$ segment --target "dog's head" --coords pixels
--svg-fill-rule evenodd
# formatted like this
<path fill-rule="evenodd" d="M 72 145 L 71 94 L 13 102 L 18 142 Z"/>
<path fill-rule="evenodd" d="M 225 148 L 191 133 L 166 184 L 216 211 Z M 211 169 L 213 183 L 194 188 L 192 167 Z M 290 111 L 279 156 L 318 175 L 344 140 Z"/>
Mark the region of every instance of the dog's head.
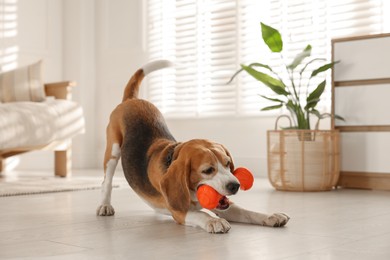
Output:
<path fill-rule="evenodd" d="M 172 163 L 168 169 L 161 182 L 161 190 L 165 198 L 172 209 L 182 211 L 188 211 L 197 188 L 201 185 L 206 184 L 212 187 L 222 195 L 226 196 L 235 194 L 238 190 L 240 186 L 239 182 L 233 174 L 234 166 L 232 157 L 228 150 L 222 145 L 206 140 L 195 139 L 181 144 L 177 146 L 173 154 Z"/>

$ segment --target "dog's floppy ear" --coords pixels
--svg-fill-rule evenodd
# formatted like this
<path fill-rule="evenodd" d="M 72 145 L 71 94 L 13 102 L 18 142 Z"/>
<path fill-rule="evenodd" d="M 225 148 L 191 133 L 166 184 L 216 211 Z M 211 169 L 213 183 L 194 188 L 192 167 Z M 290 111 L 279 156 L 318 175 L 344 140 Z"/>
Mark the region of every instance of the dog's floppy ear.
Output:
<path fill-rule="evenodd" d="M 229 156 L 230 160 L 230 166 L 229 166 L 232 173 L 234 172 L 235 168 L 234 164 L 233 159 L 230 153 L 225 146 L 221 145 L 227 155 Z"/>
<path fill-rule="evenodd" d="M 190 173 L 191 169 L 190 162 L 184 158 L 179 158 L 174 160 L 163 177 L 160 183 L 160 186 L 162 194 L 168 204 L 170 210 L 176 212 L 183 213 L 183 217 L 190 208 L 191 200 L 189 186 L 189 181 Z M 180 216 L 172 216 L 180 223 L 185 220 L 177 219 Z"/>

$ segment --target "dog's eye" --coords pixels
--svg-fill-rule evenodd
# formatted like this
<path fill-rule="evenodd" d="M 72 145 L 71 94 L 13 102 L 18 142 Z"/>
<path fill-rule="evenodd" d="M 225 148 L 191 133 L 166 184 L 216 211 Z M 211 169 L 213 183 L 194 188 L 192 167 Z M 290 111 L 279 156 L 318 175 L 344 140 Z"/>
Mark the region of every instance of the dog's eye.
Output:
<path fill-rule="evenodd" d="M 211 174 L 216 170 L 212 167 L 210 167 L 202 171 L 202 173 L 207 174 Z"/>

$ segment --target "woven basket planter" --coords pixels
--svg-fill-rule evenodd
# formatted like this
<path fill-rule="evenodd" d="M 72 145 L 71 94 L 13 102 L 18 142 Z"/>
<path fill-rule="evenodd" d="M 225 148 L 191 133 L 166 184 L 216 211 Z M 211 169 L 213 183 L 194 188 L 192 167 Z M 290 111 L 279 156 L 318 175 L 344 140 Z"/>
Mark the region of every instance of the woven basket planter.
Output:
<path fill-rule="evenodd" d="M 274 188 L 278 190 L 291 191 L 327 191 L 332 189 L 338 181 L 340 168 L 339 153 L 339 132 L 336 130 L 275 130 L 267 132 L 268 149 L 268 173 L 269 179 Z"/>

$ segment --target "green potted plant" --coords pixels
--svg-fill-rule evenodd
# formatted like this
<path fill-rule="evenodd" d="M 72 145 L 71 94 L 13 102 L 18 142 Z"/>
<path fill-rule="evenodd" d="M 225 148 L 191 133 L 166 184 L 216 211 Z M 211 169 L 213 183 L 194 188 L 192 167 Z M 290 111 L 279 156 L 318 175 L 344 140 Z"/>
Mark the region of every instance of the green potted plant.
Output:
<path fill-rule="evenodd" d="M 289 64 L 284 64 L 284 71 L 288 76 L 288 80 L 284 80 L 281 75 L 268 65 L 256 62 L 248 65 L 241 65 L 241 69 L 232 76 L 230 82 L 240 73 L 244 71 L 273 91 L 274 96 L 260 96 L 274 103 L 273 105 L 262 108 L 263 111 L 278 109 L 285 107 L 290 112 L 290 116 L 284 115 L 289 118 L 290 126 L 281 130 L 276 129 L 280 116 L 276 122 L 275 130 L 267 130 L 268 175 L 271 183 L 277 190 L 311 191 L 330 190 L 336 185 L 339 175 L 339 134 L 337 130 L 318 130 L 319 120 L 333 115 L 327 113 L 321 114 L 317 107 L 326 86 L 326 79 L 312 87 L 309 85 L 320 75 L 333 67 L 336 62 L 322 64 L 327 60 L 319 58 L 311 58 L 312 47 L 309 43 Z M 279 53 L 282 61 L 283 40 L 279 31 L 261 22 L 262 38 L 272 53 Z M 315 129 L 311 130 L 311 120 L 314 116 L 318 119 Z M 318 63 L 322 63 L 312 70 L 308 69 Z M 338 115 L 334 117 L 341 119 Z"/>

